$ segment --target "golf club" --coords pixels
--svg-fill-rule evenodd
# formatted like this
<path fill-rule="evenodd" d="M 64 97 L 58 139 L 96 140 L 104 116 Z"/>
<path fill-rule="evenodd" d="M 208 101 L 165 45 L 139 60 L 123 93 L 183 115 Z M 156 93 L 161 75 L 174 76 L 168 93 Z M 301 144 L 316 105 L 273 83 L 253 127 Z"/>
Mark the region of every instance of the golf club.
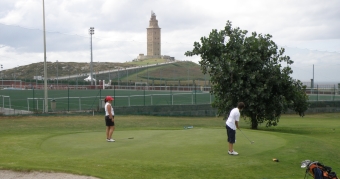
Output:
<path fill-rule="evenodd" d="M 245 137 L 246 138 L 249 140 L 252 145 L 254 142 L 255 141 L 252 141 L 243 133 L 241 129 L 239 129 L 241 132 Z"/>
<path fill-rule="evenodd" d="M 123 140 L 130 139 L 134 139 L 134 137 L 129 137 L 127 138 L 120 138 L 117 140 Z"/>

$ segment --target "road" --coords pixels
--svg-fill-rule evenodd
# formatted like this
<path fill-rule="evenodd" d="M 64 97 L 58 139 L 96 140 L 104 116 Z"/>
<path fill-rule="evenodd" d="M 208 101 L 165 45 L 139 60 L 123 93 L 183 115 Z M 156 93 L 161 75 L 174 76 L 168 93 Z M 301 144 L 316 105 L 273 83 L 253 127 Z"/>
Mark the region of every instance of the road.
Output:
<path fill-rule="evenodd" d="M 133 67 L 123 68 L 116 69 L 103 71 L 96 72 L 96 75 L 101 74 L 110 73 L 114 72 L 130 70 L 135 69 L 145 68 L 157 66 L 169 64 L 173 63 L 177 63 L 175 61 L 173 62 L 167 62 L 163 63 L 153 64 L 142 66 Z M 82 78 L 82 77 L 86 78 L 88 76 L 85 76 L 77 74 L 77 75 L 64 76 L 58 77 L 58 80 L 64 79 L 75 78 Z"/>

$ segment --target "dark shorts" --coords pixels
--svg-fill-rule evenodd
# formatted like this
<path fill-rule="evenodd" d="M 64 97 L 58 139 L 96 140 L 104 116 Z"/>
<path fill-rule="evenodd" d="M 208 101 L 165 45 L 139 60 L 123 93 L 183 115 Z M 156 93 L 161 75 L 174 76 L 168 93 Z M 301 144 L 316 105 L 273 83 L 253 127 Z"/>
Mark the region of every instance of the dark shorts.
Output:
<path fill-rule="evenodd" d="M 228 142 L 234 144 L 235 142 L 235 140 L 236 130 L 231 129 L 227 124 L 226 127 L 228 138 Z"/>
<path fill-rule="evenodd" d="M 106 127 L 107 126 L 115 126 L 114 122 L 112 121 L 113 120 L 108 117 L 110 116 L 105 116 Z"/>

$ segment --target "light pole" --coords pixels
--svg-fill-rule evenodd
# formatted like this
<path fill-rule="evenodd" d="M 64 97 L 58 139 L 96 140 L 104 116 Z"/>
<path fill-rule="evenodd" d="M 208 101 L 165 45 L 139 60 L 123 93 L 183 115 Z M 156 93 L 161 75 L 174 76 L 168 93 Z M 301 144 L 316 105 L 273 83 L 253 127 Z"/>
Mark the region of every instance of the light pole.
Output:
<path fill-rule="evenodd" d="M 1 71 L 2 85 L 2 89 L 3 87 L 3 65 L 1 63 Z"/>
<path fill-rule="evenodd" d="M 47 82 L 47 78 L 48 78 L 47 74 L 47 70 L 46 55 L 46 39 L 45 22 L 45 15 L 44 4 L 44 0 L 43 1 L 43 28 L 44 44 L 44 107 L 45 105 L 44 110 L 44 112 L 47 113 L 48 111 L 48 99 Z"/>
<path fill-rule="evenodd" d="M 89 33 L 91 37 L 91 58 L 90 69 L 91 73 L 90 71 L 91 75 L 91 85 L 93 85 L 93 60 L 92 45 L 92 36 L 94 33 L 94 27 L 90 27 L 89 32 Z"/>
<path fill-rule="evenodd" d="M 313 94 L 314 88 L 314 63 L 313 66 L 313 78 L 311 80 L 311 94 Z"/>
<path fill-rule="evenodd" d="M 58 87 L 58 60 L 56 61 L 57 63 L 57 89 Z"/>

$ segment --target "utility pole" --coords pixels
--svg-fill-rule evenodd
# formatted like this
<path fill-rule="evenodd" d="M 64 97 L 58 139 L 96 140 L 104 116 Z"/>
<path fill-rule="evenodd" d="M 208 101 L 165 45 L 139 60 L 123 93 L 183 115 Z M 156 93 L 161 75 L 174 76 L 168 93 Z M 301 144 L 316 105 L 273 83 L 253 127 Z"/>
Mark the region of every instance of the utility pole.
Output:
<path fill-rule="evenodd" d="M 93 60 L 92 45 L 92 36 L 94 33 L 94 27 L 90 27 L 89 31 L 91 38 L 91 60 L 90 67 L 91 75 L 90 73 L 91 77 L 91 85 L 93 85 Z"/>

